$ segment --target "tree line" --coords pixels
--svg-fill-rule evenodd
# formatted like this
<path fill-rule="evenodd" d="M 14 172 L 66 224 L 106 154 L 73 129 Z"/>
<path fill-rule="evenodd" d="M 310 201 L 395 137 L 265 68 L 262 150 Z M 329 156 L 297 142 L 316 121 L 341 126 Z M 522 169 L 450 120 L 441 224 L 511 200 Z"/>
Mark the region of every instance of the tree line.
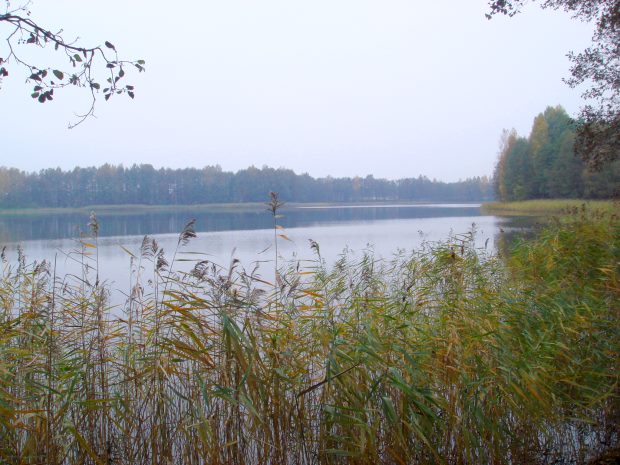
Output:
<path fill-rule="evenodd" d="M 583 159 L 591 168 L 600 169 L 605 165 L 619 159 L 620 151 L 620 87 L 619 83 L 620 69 L 620 6 L 620 0 L 537 0 L 543 9 L 564 10 L 574 18 L 592 24 L 594 28 L 591 44 L 581 52 L 570 51 L 567 56 L 571 64 L 569 77 L 563 80 L 572 88 L 583 90 L 584 104 L 576 121 L 574 147 L 575 153 Z M 489 11 L 486 15 L 489 19 L 497 14 L 512 16 L 519 13 L 528 0 L 489 0 Z"/>
<path fill-rule="evenodd" d="M 500 144 L 500 151 L 494 174 L 494 186 L 497 197 L 503 201 L 509 201 L 542 198 L 608 198 L 617 197 L 620 192 L 620 160 L 616 159 L 609 162 L 599 170 L 594 171 L 579 157 L 575 155 L 574 147 L 577 135 L 578 125 L 561 106 L 549 107 L 534 119 L 529 137 L 520 137 L 515 130 L 504 131 Z"/>
<path fill-rule="evenodd" d="M 306 173 L 298 174 L 289 169 L 252 166 L 234 173 L 222 170 L 219 165 L 200 168 L 173 169 L 165 168 L 156 169 L 150 164 L 127 166 L 106 164 L 99 167 L 76 168 L 70 171 L 64 171 L 59 168 L 28 173 L 14 168 L 0 167 L 0 208 L 57 207 L 79 207 L 91 205 L 110 205 L 133 204 L 158 205 L 260 202 L 266 201 L 270 191 L 279 192 L 281 198 L 289 202 L 348 202 L 371 201 L 434 201 L 453 202 L 490 200 L 493 196 L 492 181 L 485 176 L 449 183 L 430 179 L 424 176 L 395 180 L 377 179 L 372 176 L 336 178 L 331 177 L 315 178 Z"/>

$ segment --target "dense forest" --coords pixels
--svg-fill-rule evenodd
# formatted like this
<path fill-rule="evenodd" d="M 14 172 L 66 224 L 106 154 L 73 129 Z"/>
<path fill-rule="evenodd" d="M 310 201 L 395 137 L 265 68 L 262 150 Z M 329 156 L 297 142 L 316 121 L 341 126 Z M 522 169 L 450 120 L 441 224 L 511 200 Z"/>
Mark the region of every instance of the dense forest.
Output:
<path fill-rule="evenodd" d="M 109 205 L 132 204 L 159 205 L 252 202 L 263 202 L 271 191 L 278 191 L 282 199 L 291 202 L 417 201 L 480 201 L 492 198 L 492 182 L 485 176 L 452 183 L 446 183 L 422 177 L 397 180 L 376 179 L 372 176 L 348 178 L 314 178 L 307 174 L 297 174 L 290 169 L 264 167 L 260 169 L 253 166 L 235 173 L 224 171 L 218 166 L 208 166 L 201 169 L 157 169 L 147 164 L 126 167 L 106 164 L 99 167 L 76 168 L 71 171 L 48 169 L 35 173 L 28 173 L 12 168 L 0 167 L 0 208 L 49 207 L 78 207 L 90 205 Z"/>
<path fill-rule="evenodd" d="M 618 196 L 620 187 L 620 160 L 608 162 L 600 171 L 590 171 L 584 162 L 575 155 L 574 148 L 576 133 L 576 124 L 561 106 L 549 107 L 535 118 L 529 138 L 521 137 L 514 131 L 505 131 L 502 137 L 500 152 L 494 175 L 495 193 L 501 201 L 510 201 L 540 198 L 609 198 Z"/>

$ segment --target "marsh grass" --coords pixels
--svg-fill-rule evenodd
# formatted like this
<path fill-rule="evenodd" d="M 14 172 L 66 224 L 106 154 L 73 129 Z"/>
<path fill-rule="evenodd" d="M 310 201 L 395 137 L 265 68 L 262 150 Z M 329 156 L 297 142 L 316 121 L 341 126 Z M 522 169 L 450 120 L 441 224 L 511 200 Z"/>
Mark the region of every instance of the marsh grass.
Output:
<path fill-rule="evenodd" d="M 4 260 L 0 284 L 0 463 L 15 464 L 479 464 L 585 463 L 618 448 L 620 316 L 619 299 L 620 223 L 613 215 L 581 213 L 569 221 L 550 225 L 537 239 L 519 243 L 505 259 L 474 248 L 473 233 L 429 244 L 410 254 L 399 252 L 390 260 L 377 260 L 370 251 L 357 258 L 345 251 L 333 266 L 326 266 L 315 243 L 315 262 L 280 264 L 275 284 L 235 261 L 225 268 L 208 261 L 198 261 L 190 273 L 178 272 L 154 239 L 145 237 L 140 252 L 131 255 L 131 276 L 124 308 L 110 308 L 109 286 L 96 278 L 96 233 L 79 241 L 79 252 L 84 264 L 82 275 L 58 277 L 49 263 L 27 263 L 22 253 L 16 265 Z M 192 237 L 190 224 L 179 236 L 179 251 Z"/>
<path fill-rule="evenodd" d="M 618 211 L 620 202 L 616 200 L 591 200 L 569 199 L 540 199 L 534 200 L 507 202 L 494 202 L 484 203 L 481 208 L 485 212 L 490 212 L 503 215 L 531 215 L 570 214 L 575 214 L 582 209 L 586 209 L 591 212 L 594 211 L 604 212 L 610 215 Z"/>

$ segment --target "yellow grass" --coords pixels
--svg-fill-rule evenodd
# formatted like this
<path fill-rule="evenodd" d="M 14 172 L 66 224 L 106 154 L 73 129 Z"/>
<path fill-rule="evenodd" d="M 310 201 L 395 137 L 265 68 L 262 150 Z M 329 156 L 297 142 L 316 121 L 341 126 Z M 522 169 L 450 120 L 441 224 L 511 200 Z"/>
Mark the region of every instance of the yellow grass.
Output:
<path fill-rule="evenodd" d="M 620 211 L 620 205 L 618 201 L 608 200 L 592 200 L 570 199 L 540 199 L 534 200 L 508 202 L 496 202 L 484 203 L 481 208 L 485 212 L 496 214 L 521 214 L 530 215 L 569 214 L 584 209 L 591 211 L 599 211 L 612 213 Z"/>

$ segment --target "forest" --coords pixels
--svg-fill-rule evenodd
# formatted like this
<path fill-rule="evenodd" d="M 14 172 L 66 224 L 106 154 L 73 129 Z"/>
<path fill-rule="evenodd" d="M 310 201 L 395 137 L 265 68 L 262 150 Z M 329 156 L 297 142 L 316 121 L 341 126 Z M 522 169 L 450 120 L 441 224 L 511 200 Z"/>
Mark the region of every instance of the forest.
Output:
<path fill-rule="evenodd" d="M 577 198 L 600 199 L 617 197 L 620 190 L 620 160 L 610 161 L 596 171 L 590 170 L 587 164 L 575 154 L 574 146 L 576 138 L 577 124 L 561 106 L 548 107 L 544 112 L 535 117 L 530 134 L 527 138 L 519 136 L 515 130 L 505 131 L 502 137 L 500 152 L 494 175 L 494 187 L 498 199 L 504 201 L 515 201 L 531 199 L 560 198 Z"/>
<path fill-rule="evenodd" d="M 135 165 L 128 167 L 105 164 L 99 167 L 76 168 L 71 171 L 64 171 L 59 168 L 42 170 L 37 173 L 29 173 L 12 168 L 0 167 L 0 208 L 77 207 L 92 205 L 117 205 L 128 204 L 159 205 L 262 202 L 271 190 L 279 193 L 281 198 L 289 202 L 347 202 L 370 201 L 442 201 L 446 202 L 481 201 L 492 199 L 492 182 L 485 176 L 452 183 L 441 182 L 422 176 L 397 180 L 376 179 L 372 176 L 347 178 L 314 178 L 307 174 L 297 174 L 289 169 L 264 167 L 260 169 L 253 166 L 235 173 L 222 170 L 219 165 L 201 168 L 171 169 L 156 169 L 150 164 Z"/>

